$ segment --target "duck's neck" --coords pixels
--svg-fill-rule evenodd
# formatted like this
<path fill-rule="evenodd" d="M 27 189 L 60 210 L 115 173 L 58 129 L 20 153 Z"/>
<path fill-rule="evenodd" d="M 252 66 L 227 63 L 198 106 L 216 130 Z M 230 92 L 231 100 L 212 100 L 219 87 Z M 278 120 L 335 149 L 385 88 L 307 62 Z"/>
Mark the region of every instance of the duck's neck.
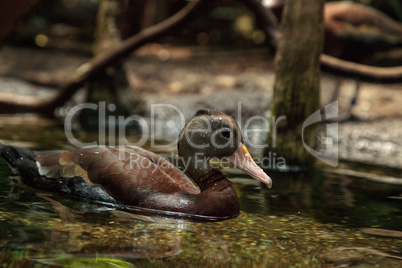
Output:
<path fill-rule="evenodd" d="M 229 182 L 226 176 L 221 172 L 217 169 L 213 168 L 208 168 L 210 169 L 200 170 L 195 170 L 191 169 L 187 170 L 188 175 L 193 179 L 198 186 L 200 188 L 201 192 L 205 191 L 211 188 L 215 189 L 214 185 L 218 184 L 219 185 L 223 184 L 227 184 L 226 181 Z"/>
<path fill-rule="evenodd" d="M 195 181 L 200 188 L 201 192 L 196 199 L 193 206 L 193 212 L 202 215 L 224 217 L 236 217 L 239 213 L 239 201 L 236 193 L 232 185 L 233 185 L 222 172 L 215 168 L 212 168 L 208 160 L 204 160 L 208 163 L 200 163 L 200 161 L 188 161 L 187 172 L 189 176 Z"/>
<path fill-rule="evenodd" d="M 190 177 L 194 180 L 199 187 L 202 192 L 207 189 L 212 185 L 217 182 L 223 180 L 227 180 L 225 175 L 221 173 L 218 169 L 212 168 L 210 163 L 208 159 L 196 156 L 191 158 L 188 158 L 187 163 L 185 159 L 182 161 L 185 165 L 185 170 Z"/>

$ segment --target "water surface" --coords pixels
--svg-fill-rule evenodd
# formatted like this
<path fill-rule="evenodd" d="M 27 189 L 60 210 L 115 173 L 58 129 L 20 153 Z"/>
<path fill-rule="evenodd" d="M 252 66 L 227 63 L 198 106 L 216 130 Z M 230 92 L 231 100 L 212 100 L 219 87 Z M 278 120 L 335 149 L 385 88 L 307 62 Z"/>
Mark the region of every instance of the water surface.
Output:
<path fill-rule="evenodd" d="M 30 267 L 34 264 L 82 267 L 94 266 L 119 267 L 192 267 L 196 266 L 209 267 L 327 267 L 348 266 L 363 267 L 376 265 L 380 267 L 402 267 L 402 227 L 401 184 L 390 184 L 374 181 L 368 174 L 375 174 L 389 178 L 400 178 L 401 170 L 342 162 L 337 169 L 318 168 L 298 173 L 284 173 L 267 171 L 274 181 L 273 189 L 269 189 L 235 169 L 228 168 L 224 170 L 233 182 L 240 199 L 242 214 L 237 218 L 219 222 L 198 222 L 160 217 L 131 216 L 104 206 L 91 204 L 14 184 L 9 179 L 11 173 L 4 161 L 0 161 L 0 224 L 1 262 L 18 264 Z M 44 149 L 65 148 L 70 147 L 61 130 L 53 127 L 30 130 L 28 126 L 24 133 L 21 128 L 8 136 L 2 128 L 2 137 L 29 147 Z M 80 137 L 91 139 L 90 134 L 81 132 Z M 172 148 L 161 153 L 170 158 Z M 346 176 L 344 170 L 354 171 Z"/>

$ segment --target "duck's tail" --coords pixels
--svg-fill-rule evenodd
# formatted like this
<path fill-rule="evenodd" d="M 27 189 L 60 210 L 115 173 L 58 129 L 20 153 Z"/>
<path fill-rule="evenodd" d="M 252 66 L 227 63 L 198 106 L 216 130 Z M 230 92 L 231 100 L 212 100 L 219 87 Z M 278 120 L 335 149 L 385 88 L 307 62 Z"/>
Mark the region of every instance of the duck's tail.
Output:
<path fill-rule="evenodd" d="M 90 185 L 81 177 L 66 178 L 60 177 L 54 178 L 50 178 L 40 175 L 38 167 L 35 159 L 37 155 L 32 151 L 28 149 L 7 145 L 0 143 L 0 157 L 6 160 L 13 172 L 12 180 L 15 182 L 26 185 L 30 187 L 51 192 L 55 192 L 66 195 L 89 201 L 94 201 L 98 203 L 116 204 L 119 203 L 103 190 L 99 187 Z"/>
<path fill-rule="evenodd" d="M 36 156 L 34 152 L 28 149 L 7 145 L 0 143 L 0 156 L 7 161 L 14 174 L 14 175 L 18 175 L 22 178 L 20 182 L 29 186 L 37 188 L 35 184 L 40 176 L 38 170 L 35 159 Z"/>

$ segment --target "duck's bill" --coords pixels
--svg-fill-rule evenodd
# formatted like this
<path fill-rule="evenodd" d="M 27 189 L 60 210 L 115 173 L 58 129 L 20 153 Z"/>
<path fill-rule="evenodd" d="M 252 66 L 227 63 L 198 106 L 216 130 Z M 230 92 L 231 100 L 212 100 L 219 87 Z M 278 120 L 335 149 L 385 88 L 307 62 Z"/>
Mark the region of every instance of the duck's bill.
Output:
<path fill-rule="evenodd" d="M 272 187 L 272 181 L 270 177 L 257 165 L 251 157 L 246 147 L 243 143 L 240 143 L 239 147 L 238 148 L 232 155 L 228 157 L 228 159 L 232 164 L 252 177 L 262 182 L 267 185 L 268 189 Z"/>

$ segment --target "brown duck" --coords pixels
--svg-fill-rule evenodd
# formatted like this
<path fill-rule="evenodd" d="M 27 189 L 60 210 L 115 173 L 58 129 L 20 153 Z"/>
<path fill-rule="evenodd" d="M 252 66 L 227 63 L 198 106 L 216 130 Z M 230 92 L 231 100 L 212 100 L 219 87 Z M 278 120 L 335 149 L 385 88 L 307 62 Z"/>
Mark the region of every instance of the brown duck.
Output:
<path fill-rule="evenodd" d="M 178 141 L 178 153 L 185 171 L 193 180 L 195 184 L 181 171 L 164 158 L 139 147 L 116 147 L 98 146 L 79 148 L 69 151 L 33 152 L 29 150 L 0 144 L 0 152 L 2 157 L 6 159 L 9 164 L 19 172 L 21 182 L 29 186 L 75 196 L 81 198 L 106 202 L 116 202 L 126 205 L 166 212 L 176 212 L 194 215 L 231 218 L 239 215 L 239 200 L 231 183 L 224 174 L 210 164 L 210 159 L 226 159 L 254 178 L 271 187 L 273 181 L 253 161 L 244 144 L 242 135 L 236 122 L 230 116 L 215 110 L 204 109 L 197 112 L 180 133 Z"/>

